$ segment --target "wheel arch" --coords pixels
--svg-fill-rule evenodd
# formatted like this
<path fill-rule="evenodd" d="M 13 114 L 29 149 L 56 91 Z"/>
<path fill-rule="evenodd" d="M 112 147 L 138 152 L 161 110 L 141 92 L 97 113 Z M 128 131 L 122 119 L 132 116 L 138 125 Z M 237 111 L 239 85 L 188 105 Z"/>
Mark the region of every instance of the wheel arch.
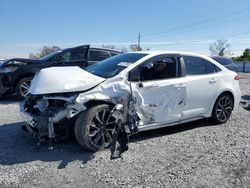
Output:
<path fill-rule="evenodd" d="M 213 105 L 212 103 L 211 107 L 209 111 L 209 116 L 206 117 L 211 117 L 212 113 L 215 103 L 220 96 L 224 94 L 227 94 L 231 96 L 233 101 L 233 110 L 234 108 L 235 103 L 234 105 L 235 99 L 235 97 L 232 91 L 230 90 L 223 90 L 225 91 L 220 92 L 213 102 Z"/>
<path fill-rule="evenodd" d="M 115 106 L 115 104 L 109 101 L 101 100 L 91 100 L 87 102 L 83 105 L 88 109 L 91 108 L 91 107 L 103 104 L 105 104 L 109 105 L 113 107 Z"/>
<path fill-rule="evenodd" d="M 234 107 L 235 98 L 232 91 L 226 90 L 222 92 L 216 99 L 217 100 L 220 96 L 224 94 L 228 94 L 230 97 L 231 95 L 231 97 L 233 101 L 233 109 Z M 214 101 L 214 103 L 215 103 L 215 102 Z"/>
<path fill-rule="evenodd" d="M 35 73 L 25 73 L 17 77 L 13 85 L 13 91 L 16 92 L 15 90 L 17 85 L 21 79 L 28 77 L 34 77 L 35 75 Z"/>

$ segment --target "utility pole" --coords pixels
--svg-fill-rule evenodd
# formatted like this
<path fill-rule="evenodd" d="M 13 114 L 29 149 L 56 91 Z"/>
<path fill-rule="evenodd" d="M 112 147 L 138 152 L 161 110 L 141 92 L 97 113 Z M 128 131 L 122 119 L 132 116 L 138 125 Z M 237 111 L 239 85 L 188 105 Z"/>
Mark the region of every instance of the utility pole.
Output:
<path fill-rule="evenodd" d="M 140 33 L 139 31 L 138 38 L 138 49 L 140 49 L 141 38 Z"/>

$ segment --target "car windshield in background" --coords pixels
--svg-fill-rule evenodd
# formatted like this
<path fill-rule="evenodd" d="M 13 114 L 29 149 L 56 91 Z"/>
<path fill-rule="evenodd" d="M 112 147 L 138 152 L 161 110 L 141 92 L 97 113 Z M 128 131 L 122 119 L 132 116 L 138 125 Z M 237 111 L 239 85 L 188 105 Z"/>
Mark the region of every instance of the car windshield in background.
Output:
<path fill-rule="evenodd" d="M 57 52 L 53 52 L 39 59 L 39 60 L 46 61 L 50 60 L 52 58 L 56 55 L 62 51 L 55 51 Z"/>
<path fill-rule="evenodd" d="M 114 76 L 118 74 L 127 67 L 131 64 L 137 61 L 147 55 L 149 54 L 135 53 L 126 53 L 128 54 L 123 54 L 119 55 L 109 58 L 91 66 L 87 67 L 86 71 L 100 77 L 107 78 L 113 77 Z"/>
<path fill-rule="evenodd" d="M 228 65 L 233 63 L 233 61 L 231 59 L 223 57 L 212 57 L 212 59 L 213 59 L 219 63 L 223 65 Z"/>

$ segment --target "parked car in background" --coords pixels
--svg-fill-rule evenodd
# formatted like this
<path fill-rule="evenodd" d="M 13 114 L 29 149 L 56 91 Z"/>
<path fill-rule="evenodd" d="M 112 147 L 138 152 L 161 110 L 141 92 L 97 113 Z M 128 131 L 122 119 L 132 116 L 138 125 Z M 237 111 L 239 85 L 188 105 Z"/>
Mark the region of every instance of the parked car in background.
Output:
<path fill-rule="evenodd" d="M 78 47 L 63 49 L 65 50 L 55 52 L 48 55 L 37 60 L 35 59 L 28 59 L 18 58 L 10 59 L 6 61 L 0 65 L 0 96 L 7 94 L 17 94 L 18 98 L 23 98 L 27 96 L 30 85 L 33 78 L 36 72 L 43 68 L 51 67 L 55 66 L 56 67 L 74 66 L 78 66 L 84 69 L 85 68 L 90 65 L 97 63 L 97 62 L 115 55 L 120 54 L 120 52 L 113 50 L 98 48 L 92 48 L 88 45 L 84 45 Z"/>
<path fill-rule="evenodd" d="M 6 60 L 0 60 L 0 64 L 1 64 Z"/>
<path fill-rule="evenodd" d="M 85 148 L 91 150 L 96 151 L 109 146 L 113 139 L 117 138 L 118 128 L 123 126 L 122 130 L 128 134 L 140 131 L 150 130 L 196 120 L 203 118 L 210 118 L 215 124 L 225 123 L 229 118 L 234 108 L 238 106 L 241 95 L 239 87 L 239 77 L 236 73 L 229 70 L 214 60 L 205 56 L 192 53 L 172 52 L 145 51 L 122 54 L 112 57 L 90 66 L 85 70 L 75 67 L 55 67 L 43 69 L 35 76 L 30 89 L 30 93 L 25 100 L 20 106 L 21 115 L 29 132 L 41 139 L 44 138 L 54 139 L 56 137 L 66 134 L 73 128 L 77 141 Z"/>
<path fill-rule="evenodd" d="M 210 57 L 216 61 L 230 70 L 236 72 L 238 72 L 238 67 L 235 62 L 231 59 L 226 57 L 220 56 L 211 56 L 213 57 Z"/>

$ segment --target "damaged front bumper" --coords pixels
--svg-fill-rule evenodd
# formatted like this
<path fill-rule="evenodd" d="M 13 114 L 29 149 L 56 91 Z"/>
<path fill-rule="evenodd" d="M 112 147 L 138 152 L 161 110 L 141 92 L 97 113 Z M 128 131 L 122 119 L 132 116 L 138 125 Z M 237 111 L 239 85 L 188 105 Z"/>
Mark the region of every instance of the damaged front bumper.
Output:
<path fill-rule="evenodd" d="M 41 139 L 46 138 L 52 139 L 63 135 L 68 137 L 69 131 L 69 126 L 70 122 L 69 121 L 82 111 L 86 109 L 84 105 L 76 102 L 75 99 L 78 95 L 74 95 L 69 97 L 53 96 L 30 96 L 20 104 L 20 114 L 24 122 L 26 129 L 33 135 Z"/>

